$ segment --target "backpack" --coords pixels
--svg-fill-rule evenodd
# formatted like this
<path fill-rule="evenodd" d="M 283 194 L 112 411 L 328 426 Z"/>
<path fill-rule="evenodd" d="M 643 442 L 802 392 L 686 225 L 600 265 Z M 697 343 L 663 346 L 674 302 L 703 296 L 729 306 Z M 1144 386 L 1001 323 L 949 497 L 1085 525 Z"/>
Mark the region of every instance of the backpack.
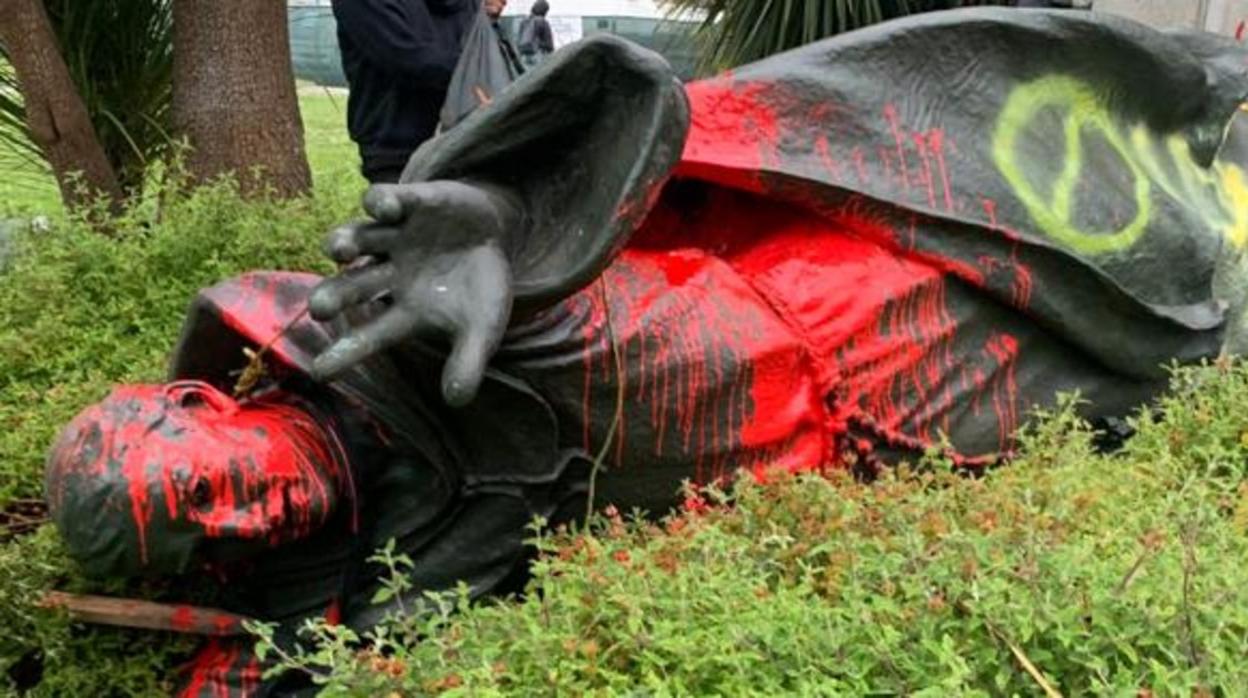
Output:
<path fill-rule="evenodd" d="M 538 52 L 537 41 L 537 23 L 531 15 L 522 20 L 518 32 L 517 48 L 522 55 L 532 55 Z"/>
<path fill-rule="evenodd" d="M 504 40 L 494 23 L 481 11 L 464 38 L 462 51 L 450 82 L 440 116 L 440 131 L 447 131 L 477 108 L 489 103 L 523 72 L 509 44 Z"/>

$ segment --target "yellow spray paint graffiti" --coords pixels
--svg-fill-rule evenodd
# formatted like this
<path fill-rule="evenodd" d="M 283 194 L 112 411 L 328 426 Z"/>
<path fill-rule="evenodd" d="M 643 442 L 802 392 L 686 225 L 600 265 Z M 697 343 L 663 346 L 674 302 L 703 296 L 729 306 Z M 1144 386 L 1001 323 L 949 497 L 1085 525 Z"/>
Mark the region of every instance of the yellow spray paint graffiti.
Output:
<path fill-rule="evenodd" d="M 1090 85 L 1066 75 L 1046 76 L 1018 87 L 1010 93 L 997 121 L 992 144 L 994 163 L 1041 232 L 1075 252 L 1094 255 L 1130 249 L 1146 231 L 1155 212 L 1154 192 L 1161 192 L 1209 226 L 1211 232 L 1239 248 L 1248 242 L 1248 180 L 1240 166 L 1220 161 L 1205 169 L 1196 163 L 1185 140 L 1179 135 L 1166 136 L 1161 144 L 1143 124 L 1126 129 L 1111 114 L 1101 96 Z M 1099 135 L 1125 167 L 1134 206 L 1134 216 L 1120 228 L 1109 230 L 1086 230 L 1076 222 L 1075 215 L 1084 163 L 1084 138 L 1091 133 Z M 1051 110 L 1060 115 L 1064 142 L 1061 164 L 1048 192 L 1042 192 L 1024 172 L 1017 141 L 1042 111 Z"/>

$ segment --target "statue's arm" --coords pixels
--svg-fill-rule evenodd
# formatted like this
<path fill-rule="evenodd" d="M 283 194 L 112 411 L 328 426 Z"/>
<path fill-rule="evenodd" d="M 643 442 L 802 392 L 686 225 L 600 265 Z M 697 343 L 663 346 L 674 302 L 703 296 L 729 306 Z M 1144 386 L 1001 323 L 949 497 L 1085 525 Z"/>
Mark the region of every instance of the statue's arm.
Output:
<path fill-rule="evenodd" d="M 366 322 L 355 326 L 316 360 L 313 373 L 326 380 L 373 354 L 406 339 L 422 339 L 447 350 L 441 388 L 448 405 L 461 406 L 470 402 L 513 314 L 526 314 L 553 304 L 587 286 L 608 265 L 646 215 L 680 155 L 689 122 L 685 92 L 660 56 L 617 38 L 588 39 L 551 60 L 450 131 L 422 146 L 410 161 L 399 184 L 373 187 L 363 201 L 371 221 L 349 225 L 331 234 L 327 252 L 348 268 L 316 289 L 309 304 L 313 317 L 324 322 L 380 297 L 390 305 Z"/>

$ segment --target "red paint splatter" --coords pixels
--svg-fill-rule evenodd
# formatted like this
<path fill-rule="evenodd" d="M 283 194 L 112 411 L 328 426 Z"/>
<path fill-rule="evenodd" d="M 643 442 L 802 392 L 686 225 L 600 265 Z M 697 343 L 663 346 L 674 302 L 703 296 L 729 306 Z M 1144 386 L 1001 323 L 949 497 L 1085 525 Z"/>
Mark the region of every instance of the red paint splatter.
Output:
<path fill-rule="evenodd" d="M 816 153 L 828 175 L 834 180 L 840 179 L 841 174 L 840 167 L 836 160 L 831 153 L 831 149 L 828 138 L 826 134 L 819 134 L 815 140 Z"/>
<path fill-rule="evenodd" d="M 821 394 L 802 365 L 805 358 L 785 324 L 727 260 L 688 239 L 672 239 L 667 233 L 699 235 L 710 230 L 690 230 L 676 214 L 662 224 L 653 223 L 638 236 L 662 246 L 627 248 L 606 275 L 605 294 L 585 292 L 569 300 L 569 311 L 582 320 L 584 375 L 580 410 L 590 453 L 600 450 L 606 430 L 603 417 L 621 384 L 595 380 L 599 367 L 614 360 L 606 338 L 613 337 L 620 355 L 630 359 L 622 380 L 632 400 L 619 427 L 633 436 L 628 445 L 614 444 L 619 463 L 636 463 L 662 459 L 689 459 L 697 482 L 711 482 L 740 467 L 760 468 L 784 460 L 794 468 L 818 466 L 827 439 L 816 416 L 822 408 Z M 742 233 L 751 229 L 752 213 L 734 208 L 722 212 L 739 223 Z M 740 240 L 717 237 L 727 255 Z M 648 452 L 625 452 L 648 444 Z M 634 423 L 645 414 L 648 423 Z M 611 333 L 603 326 L 610 317 Z"/>
<path fill-rule="evenodd" d="M 880 162 L 885 180 L 893 179 L 893 167 L 889 152 L 885 147 L 879 146 L 877 149 L 877 156 Z"/>
<path fill-rule="evenodd" d="M 898 114 L 894 104 L 886 104 L 883 109 L 883 115 L 888 124 L 889 129 L 894 139 L 898 161 L 900 181 L 904 190 L 909 191 L 910 182 L 903 135 Z"/>
<path fill-rule="evenodd" d="M 327 432 L 304 410 L 276 395 L 267 400 L 240 405 L 208 384 L 185 380 L 167 385 L 133 385 L 116 387 L 107 398 L 78 416 L 68 432 L 77 434 L 76 441 L 56 449 L 58 461 L 64 464 L 53 479 L 64 480 L 74 477 L 121 479 L 135 529 L 140 565 L 149 565 L 150 531 L 161 498 L 162 525 L 174 521 L 198 524 L 206 537 L 230 537 L 266 540 L 273 545 L 304 536 L 327 520 L 339 495 L 351 495 L 345 455 L 326 438 Z M 87 443 L 88 435 L 102 443 Z"/>
<path fill-rule="evenodd" d="M 1012 376 L 990 383 L 1000 370 L 976 370 L 952 350 L 958 327 L 946 301 L 949 275 L 983 287 L 986 272 L 1002 270 L 999 260 L 977 265 L 902 246 L 898 232 L 848 206 L 835 215 L 716 189 L 696 213 L 660 206 L 610 269 L 603 292 L 584 292 L 568 301 L 570 314 L 581 318 L 584 389 L 579 406 L 587 448 L 600 448 L 616 390 L 615 371 L 599 371 L 613 360 L 604 325 L 610 315 L 614 340 L 629 367 L 616 380 L 624 380 L 630 400 L 623 416 L 630 444 L 613 443 L 618 462 L 629 465 L 687 460 L 698 483 L 712 482 L 739 468 L 758 474 L 773 466 L 796 471 L 837 466 L 838 441 L 852 423 L 867 424 L 880 439 L 896 445 L 931 445 L 949 426 L 955 400 L 991 399 L 1004 434 L 1017 420 Z M 990 361 L 1012 368 L 1012 360 L 993 358 L 1011 350 L 1007 341 L 992 343 Z"/>
<path fill-rule="evenodd" d="M 195 623 L 195 615 L 194 611 L 191 607 L 184 605 L 179 605 L 171 616 L 171 624 L 175 630 L 186 632 L 192 629 Z"/>
<path fill-rule="evenodd" d="M 994 229 L 998 228 L 997 215 L 997 205 L 994 200 L 986 198 L 981 198 L 981 204 L 985 213 L 989 220 L 990 227 Z"/>
<path fill-rule="evenodd" d="M 766 102 L 772 86 L 764 83 L 739 83 L 729 73 L 715 79 L 691 83 L 685 87 L 691 109 L 691 129 L 686 141 L 682 159 L 676 171 L 676 175 L 713 179 L 729 185 L 752 191 L 762 191 L 763 185 L 759 174 L 776 149 L 780 136 L 780 130 L 775 109 Z"/>
<path fill-rule="evenodd" d="M 341 622 L 342 612 L 340 600 L 336 598 L 331 601 L 325 612 L 324 618 L 327 625 L 332 626 L 338 626 Z"/>
<path fill-rule="evenodd" d="M 935 186 L 929 156 L 928 143 L 924 133 L 917 132 L 913 134 L 913 140 L 918 151 L 920 160 L 922 164 L 922 179 L 927 196 L 927 202 L 930 207 L 935 208 L 936 204 Z"/>
<path fill-rule="evenodd" d="M 210 626 L 212 634 L 221 637 L 232 635 L 240 629 L 239 618 L 227 614 L 215 613 L 209 618 L 205 618 L 202 612 L 186 605 L 178 605 L 170 616 L 170 625 L 173 630 L 184 633 L 203 632 Z"/>
<path fill-rule="evenodd" d="M 1031 271 L 1027 266 L 1021 263 L 1015 258 L 1013 268 L 1015 276 L 1012 288 L 1012 300 L 1015 307 L 1021 309 L 1025 309 L 1030 305 L 1033 286 Z"/>
<path fill-rule="evenodd" d="M 1013 278 L 1011 286 L 1011 301 L 1014 307 L 1021 309 L 1027 308 L 1030 303 L 1033 285 L 1031 269 L 1019 259 L 1019 252 L 1022 239 L 1017 232 L 1010 230 L 999 225 L 997 215 L 997 205 L 994 200 L 987 198 L 981 198 L 981 205 L 989 221 L 990 229 L 1001 234 L 1011 242 L 1011 250 L 1009 268 L 1013 274 Z"/>
<path fill-rule="evenodd" d="M 993 400 L 997 412 L 999 428 L 999 450 L 1003 452 L 1007 450 L 1011 436 L 1018 426 L 1018 395 L 1015 374 L 1015 367 L 1018 354 L 1018 344 L 1015 338 L 1007 334 L 998 333 L 993 335 L 985 344 L 985 351 L 995 362 L 993 393 Z"/>
<path fill-rule="evenodd" d="M 931 129 L 928 133 L 927 142 L 937 162 L 937 170 L 940 177 L 946 211 L 954 212 L 954 203 L 952 191 L 952 186 L 949 174 L 945 151 L 946 139 L 943 129 Z"/>
<path fill-rule="evenodd" d="M 853 162 L 858 179 L 860 184 L 866 184 L 869 178 L 865 162 L 865 158 L 860 147 L 854 147 L 851 152 L 851 158 Z"/>
<path fill-rule="evenodd" d="M 244 652 L 242 643 L 211 640 L 197 652 L 189 667 L 185 670 L 187 677 L 182 688 L 178 694 L 179 698 L 249 698 L 256 695 L 262 676 L 262 670 L 256 657 L 250 652 Z"/>
<path fill-rule="evenodd" d="M 228 615 L 219 614 L 212 617 L 212 624 L 214 632 L 220 636 L 225 636 L 233 633 L 237 631 L 239 627 L 239 623 L 237 619 Z"/>

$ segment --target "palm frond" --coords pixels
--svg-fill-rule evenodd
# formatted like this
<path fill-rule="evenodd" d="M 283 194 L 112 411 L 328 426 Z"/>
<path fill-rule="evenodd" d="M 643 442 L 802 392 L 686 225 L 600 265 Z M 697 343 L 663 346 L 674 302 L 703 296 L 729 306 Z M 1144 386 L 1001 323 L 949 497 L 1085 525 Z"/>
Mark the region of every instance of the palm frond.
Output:
<path fill-rule="evenodd" d="M 707 74 L 753 61 L 827 37 L 890 19 L 920 12 L 974 5 L 1013 4 L 1007 0 L 662 0 L 670 16 L 700 15 L 703 19 L 695 33 L 699 51 L 699 72 Z"/>
<path fill-rule="evenodd" d="M 0 147 L 22 160 L 39 157 L 39 152 L 30 139 L 26 128 L 23 104 L 16 82 L 16 77 L 11 66 L 0 56 Z"/>
<path fill-rule="evenodd" d="M 172 0 L 43 0 L 62 52 L 63 58 L 85 104 L 98 137 L 126 192 L 134 191 L 142 184 L 148 164 L 160 160 L 170 152 L 174 143 L 169 137 L 172 67 Z M 24 110 L 14 77 L 0 46 L 0 146 L 6 153 L 26 160 L 40 155 L 26 127 Z"/>

